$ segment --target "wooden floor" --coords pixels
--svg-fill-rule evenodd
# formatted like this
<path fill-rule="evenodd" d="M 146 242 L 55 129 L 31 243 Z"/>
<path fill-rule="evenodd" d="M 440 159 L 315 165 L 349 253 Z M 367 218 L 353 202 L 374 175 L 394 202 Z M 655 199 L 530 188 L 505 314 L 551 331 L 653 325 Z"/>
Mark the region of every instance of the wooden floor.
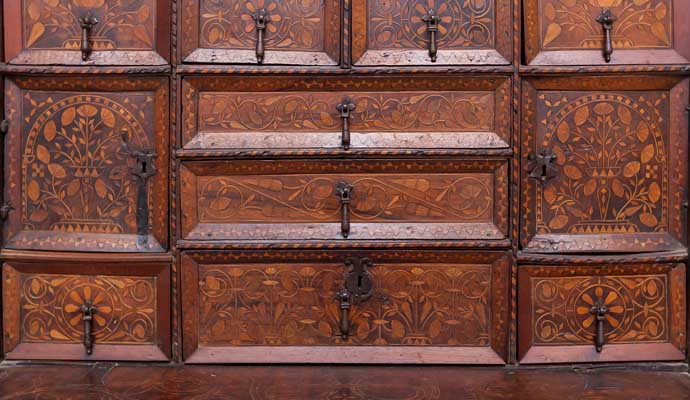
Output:
<path fill-rule="evenodd" d="M 225 399 L 283 399 L 354 400 L 499 399 L 584 399 L 589 400 L 690 399 L 690 375 L 680 372 L 661 372 L 616 368 L 594 369 L 509 369 L 442 367 L 306 367 L 298 366 L 264 367 L 196 366 L 142 366 L 107 364 L 89 365 L 0 365 L 0 399 Z"/>

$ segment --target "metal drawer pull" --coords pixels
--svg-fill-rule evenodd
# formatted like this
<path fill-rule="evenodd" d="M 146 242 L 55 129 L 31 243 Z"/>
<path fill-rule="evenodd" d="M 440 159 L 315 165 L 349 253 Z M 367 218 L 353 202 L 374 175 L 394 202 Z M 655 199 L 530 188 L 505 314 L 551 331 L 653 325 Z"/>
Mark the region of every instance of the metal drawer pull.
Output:
<path fill-rule="evenodd" d="M 341 332 L 341 337 L 345 340 L 349 337 L 350 329 L 349 312 L 351 305 L 361 304 L 372 296 L 373 288 L 373 283 L 368 269 L 372 267 L 373 263 L 369 258 L 350 257 L 346 259 L 344 263 L 346 268 L 344 283 L 342 288 L 336 297 L 340 302 L 341 314 L 340 328 Z"/>
<path fill-rule="evenodd" d="M 349 150 L 350 146 L 350 130 L 349 121 L 352 111 L 356 110 L 356 105 L 348 98 L 344 98 L 342 102 L 336 106 L 342 120 L 342 133 L 341 140 L 342 146 L 345 150 Z"/>
<path fill-rule="evenodd" d="M 426 15 L 422 17 L 422 20 L 427 23 L 427 31 L 429 34 L 429 55 L 432 62 L 436 62 L 437 58 L 437 36 L 440 19 L 440 17 L 436 15 L 434 9 L 429 9 Z"/>
<path fill-rule="evenodd" d="M 82 60 L 85 61 L 87 60 L 92 51 L 91 46 L 89 39 L 89 35 L 92 29 L 100 21 L 90 13 L 85 16 L 78 19 L 82 30 L 81 42 L 81 46 Z"/>
<path fill-rule="evenodd" d="M 340 202 L 341 206 L 341 232 L 343 237 L 347 238 L 350 232 L 349 205 L 351 201 L 351 197 L 353 189 L 353 186 L 345 182 L 339 182 L 336 187 L 336 193 L 339 197 Z"/>
<path fill-rule="evenodd" d="M 92 331 L 93 315 L 97 312 L 97 308 L 93 305 L 88 302 L 80 306 L 80 310 L 82 314 L 82 320 L 84 324 L 84 337 L 83 342 L 85 349 L 87 355 L 91 355 L 93 351 L 94 341 Z"/>
<path fill-rule="evenodd" d="M 607 306 L 602 304 L 596 304 L 590 308 L 590 313 L 595 316 L 595 324 L 596 333 L 594 338 L 596 350 L 597 352 L 601 352 L 604 344 L 605 344 L 604 325 L 605 317 L 609 310 Z"/>
<path fill-rule="evenodd" d="M 610 9 L 604 9 L 597 19 L 597 21 L 602 25 L 604 30 L 605 36 L 604 58 L 607 63 L 611 61 L 611 56 L 613 52 L 611 32 L 613 27 L 613 23 L 616 21 L 617 17 L 612 14 Z"/>
<path fill-rule="evenodd" d="M 267 24 L 271 21 L 266 9 L 262 8 L 252 15 L 256 25 L 257 34 L 256 55 L 257 61 L 259 64 L 263 63 L 265 53 L 264 44 L 264 37 Z"/>

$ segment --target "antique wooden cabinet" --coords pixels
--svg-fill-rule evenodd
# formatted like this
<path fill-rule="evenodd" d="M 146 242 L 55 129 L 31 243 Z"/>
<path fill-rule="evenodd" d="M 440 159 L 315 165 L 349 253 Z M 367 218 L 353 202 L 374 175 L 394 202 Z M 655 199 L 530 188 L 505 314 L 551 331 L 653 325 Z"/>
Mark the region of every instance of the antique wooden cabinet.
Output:
<path fill-rule="evenodd" d="M 2 202 L 2 355 L 7 360 L 168 361 L 176 363 L 545 364 L 632 362 L 675 362 L 687 366 L 688 114 L 690 106 L 690 5 L 685 0 L 3 0 L 2 5 Z"/>

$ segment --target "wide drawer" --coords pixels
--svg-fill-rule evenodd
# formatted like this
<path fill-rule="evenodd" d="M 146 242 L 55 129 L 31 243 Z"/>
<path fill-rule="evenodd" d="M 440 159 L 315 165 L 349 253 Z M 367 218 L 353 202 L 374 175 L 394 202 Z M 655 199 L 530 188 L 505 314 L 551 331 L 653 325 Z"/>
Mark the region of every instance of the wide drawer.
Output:
<path fill-rule="evenodd" d="M 251 0 L 247 1 L 235 0 L 181 0 L 179 4 L 180 12 L 180 33 L 181 61 L 187 63 L 266 64 L 309 65 L 338 65 L 340 59 L 341 43 L 341 23 L 342 17 L 341 2 L 337 0 Z"/>
<path fill-rule="evenodd" d="M 168 63 L 170 51 L 170 30 L 171 22 L 169 1 L 163 0 L 14 0 L 4 2 L 4 31 L 6 58 L 10 64 L 79 65 L 163 65 Z"/>
<path fill-rule="evenodd" d="M 537 65 L 672 64 L 684 64 L 690 62 L 690 37 L 686 18 L 690 13 L 690 3 L 684 0 L 525 0 L 523 5 L 525 24 L 525 52 L 528 64 Z"/>
<path fill-rule="evenodd" d="M 5 153 L 5 200 L 4 247 L 14 249 L 135 252 L 161 252 L 167 248 L 169 121 L 168 78 L 57 78 L 17 77 L 7 79 L 5 87 L 5 112 L 9 125 Z"/>
<path fill-rule="evenodd" d="M 378 151 L 419 150 L 506 149 L 510 147 L 510 93 L 511 83 L 509 78 L 412 78 L 374 77 L 340 78 L 287 77 L 279 79 L 262 77 L 230 77 L 226 78 L 185 78 L 182 87 L 182 145 L 184 149 L 212 150 L 216 149 L 261 150 L 275 150 L 284 149 L 302 152 L 345 149 Z"/>
<path fill-rule="evenodd" d="M 680 360 L 685 358 L 686 338 L 686 313 L 685 264 L 632 264 L 628 265 L 558 266 L 520 266 L 518 286 L 518 357 L 521 363 L 545 363 Z"/>
<path fill-rule="evenodd" d="M 439 159 L 410 161 L 396 160 L 286 161 L 199 161 L 182 163 L 180 170 L 181 188 L 181 234 L 183 239 L 196 241 L 289 240 L 325 240 L 336 239 L 361 240 L 394 239 L 460 240 L 464 239 L 489 240 L 506 239 L 508 230 L 508 166 L 506 161 Z"/>
<path fill-rule="evenodd" d="M 3 317 L 4 350 L 6 359 L 99 360 L 167 360 L 170 355 L 170 274 L 168 265 L 144 264 L 120 264 L 93 262 L 71 263 L 40 263 L 10 262 L 3 265 Z"/>
<path fill-rule="evenodd" d="M 522 232 L 521 243 L 525 252 L 564 253 L 620 252 L 647 252 L 680 250 L 686 246 L 686 210 L 682 205 L 687 201 L 688 129 L 687 115 L 689 79 L 681 77 L 657 76 L 630 77 L 612 76 L 606 77 L 555 78 L 530 78 L 523 81 L 522 168 Z"/>
<path fill-rule="evenodd" d="M 182 254 L 183 315 L 184 325 L 184 356 L 187 363 L 230 362 L 253 363 L 261 362 L 390 363 L 457 363 L 502 364 L 506 359 L 509 310 L 508 291 L 510 255 L 504 252 L 386 251 L 283 251 L 191 252 Z"/>
<path fill-rule="evenodd" d="M 479 1 L 447 0 L 408 1 L 404 0 L 353 0 L 351 4 L 352 12 L 352 56 L 354 65 L 371 66 L 442 65 L 487 65 L 510 64 L 512 57 L 513 24 L 510 0 L 483 0 Z"/>

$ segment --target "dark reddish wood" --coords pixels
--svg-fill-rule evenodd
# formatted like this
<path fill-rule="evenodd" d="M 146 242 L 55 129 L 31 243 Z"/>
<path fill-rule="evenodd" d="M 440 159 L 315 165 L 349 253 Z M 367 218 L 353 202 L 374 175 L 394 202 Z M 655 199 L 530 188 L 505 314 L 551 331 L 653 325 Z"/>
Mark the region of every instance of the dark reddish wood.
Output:
<path fill-rule="evenodd" d="M 628 264 L 624 265 L 562 266 L 520 266 L 518 288 L 519 310 L 518 353 L 520 364 L 543 363 L 679 360 L 685 359 L 686 341 L 686 321 L 685 264 Z M 609 309 L 604 326 L 606 343 L 600 353 L 596 352 L 593 340 L 595 330 L 594 317 L 590 313 L 590 307 L 602 303 Z"/>
<path fill-rule="evenodd" d="M 131 262 L 127 264 L 92 261 L 88 263 L 62 262 L 44 263 L 16 262 L 4 263 L 3 270 L 4 353 L 7 359 L 91 360 L 167 360 L 170 355 L 170 271 L 168 265 Z M 78 307 L 85 301 L 91 301 L 97 309 L 94 319 L 94 333 L 95 343 L 92 355 L 87 355 L 81 342 L 83 338 L 83 327 Z"/>
<path fill-rule="evenodd" d="M 14 23 L 4 25 L 6 58 L 7 62 L 13 64 L 58 65 L 165 65 L 170 58 L 170 21 L 171 9 L 168 0 L 57 0 L 49 2 L 38 0 L 4 1 L 4 17 Z M 78 19 L 91 12 L 99 21 L 91 30 L 90 40 L 93 50 L 86 61 L 82 60 L 80 48 L 82 31 Z"/>
<path fill-rule="evenodd" d="M 503 363 L 507 355 L 508 275 L 510 260 L 506 253 L 391 251 L 283 251 L 279 252 L 200 252 L 182 253 L 184 344 L 185 361 L 191 363 L 225 362 L 358 363 L 445 363 L 490 364 Z M 352 324 L 351 335 L 345 340 L 339 335 L 340 309 L 336 294 L 341 288 L 345 273 L 344 261 L 353 256 L 369 258 L 374 265 L 369 269 L 375 284 L 372 298 L 350 310 Z M 361 346 L 372 346 L 363 352 Z"/>

